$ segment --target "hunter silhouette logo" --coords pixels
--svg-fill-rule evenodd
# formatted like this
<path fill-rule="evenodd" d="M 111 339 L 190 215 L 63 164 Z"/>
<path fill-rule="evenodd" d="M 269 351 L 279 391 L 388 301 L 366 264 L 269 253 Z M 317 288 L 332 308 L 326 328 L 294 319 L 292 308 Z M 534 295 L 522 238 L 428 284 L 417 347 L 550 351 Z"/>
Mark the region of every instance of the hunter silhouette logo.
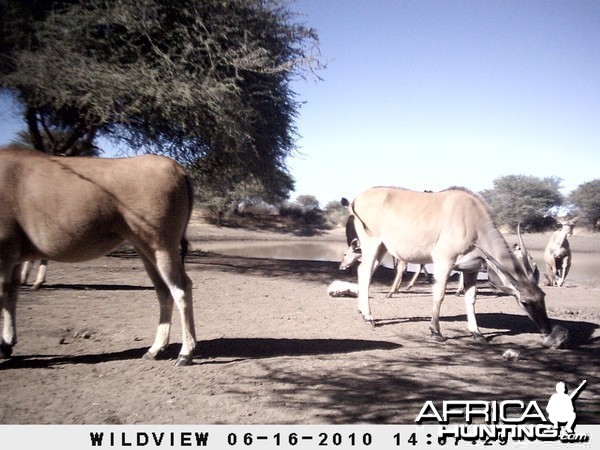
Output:
<path fill-rule="evenodd" d="M 432 422 L 444 425 L 436 438 L 441 446 L 449 439 L 454 439 L 456 444 L 461 440 L 476 442 L 483 441 L 487 444 L 498 442 L 503 445 L 510 441 L 531 441 L 535 440 L 550 441 L 559 441 L 563 443 L 589 442 L 590 438 L 588 433 L 574 433 L 574 425 L 577 417 L 574 402 L 586 384 L 585 380 L 571 393 L 567 395 L 567 386 L 561 381 L 556 384 L 556 392 L 550 397 L 544 412 L 536 400 L 526 401 L 515 399 L 501 401 L 495 400 L 445 400 L 436 406 L 435 401 L 427 400 L 414 421 L 419 424 Z"/>
<path fill-rule="evenodd" d="M 559 429 L 559 423 L 566 423 L 565 431 L 570 434 L 573 434 L 573 428 L 576 418 L 576 414 L 573 401 L 579 394 L 585 385 L 587 380 L 583 380 L 583 381 L 572 394 L 568 395 L 566 385 L 562 382 L 558 382 L 556 386 L 556 393 L 552 395 L 546 408 L 549 420 L 555 426 L 553 427 Z"/>

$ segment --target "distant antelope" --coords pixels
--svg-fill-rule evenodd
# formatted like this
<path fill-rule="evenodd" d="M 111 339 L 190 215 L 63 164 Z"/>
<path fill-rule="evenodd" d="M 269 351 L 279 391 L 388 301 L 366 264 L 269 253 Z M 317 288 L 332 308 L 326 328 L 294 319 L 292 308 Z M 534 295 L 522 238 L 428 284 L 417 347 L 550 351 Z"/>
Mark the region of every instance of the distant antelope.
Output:
<path fill-rule="evenodd" d="M 3 332 L 0 344 L 0 358 L 9 358 L 17 341 L 16 324 L 16 306 L 20 283 L 21 264 L 29 260 L 48 259 L 64 262 L 79 262 L 103 256 L 126 239 L 135 247 L 154 286 L 160 305 L 159 323 L 154 342 L 143 358 L 154 359 L 168 347 L 174 303 L 179 308 L 182 327 L 182 346 L 176 365 L 190 365 L 196 343 L 192 299 L 192 283 L 185 271 L 182 256 L 186 254 L 188 246 L 185 233 L 191 215 L 193 200 L 191 181 L 182 167 L 171 159 L 154 155 L 117 159 L 103 159 L 51 157 L 44 153 L 10 148 L 0 149 L 0 286 L 0 306 L 3 316 Z"/>
<path fill-rule="evenodd" d="M 577 221 L 577 217 L 572 220 L 561 222 L 561 229 L 556 231 L 552 234 L 548 243 L 545 249 L 544 257 L 546 264 L 545 284 L 548 286 L 555 286 L 562 287 L 570 269 L 572 261 L 572 255 L 567 236 L 572 236 L 574 227 Z"/>
<path fill-rule="evenodd" d="M 386 252 L 400 260 L 421 264 L 434 263 L 433 312 L 430 327 L 433 339 L 440 341 L 444 339 L 439 326 L 440 308 L 445 296 L 447 280 L 452 270 L 464 271 L 465 301 L 469 330 L 477 340 L 486 341 L 478 327 L 475 315 L 476 287 L 477 274 L 486 264 L 489 271 L 494 271 L 501 283 L 502 289 L 514 296 L 520 305 L 545 336 L 543 346 L 558 347 L 568 339 L 568 331 L 559 326 L 552 327 L 545 308 L 545 294 L 529 277 L 508 247 L 506 242 L 496 227 L 483 200 L 466 190 L 454 188 L 435 193 L 425 193 L 389 187 L 376 187 L 359 194 L 349 206 L 350 216 L 347 228 L 358 237 L 362 252 L 362 262 L 358 269 L 359 296 L 358 308 L 365 321 L 374 325 L 369 298 L 369 289 L 373 270 L 381 261 Z"/>
<path fill-rule="evenodd" d="M 32 289 L 36 290 L 40 289 L 41 285 L 45 283 L 46 279 L 48 260 L 43 258 L 40 262 L 37 277 Z M 35 261 L 26 261 L 23 265 L 21 273 L 21 284 L 24 285 L 27 283 L 30 273 Z"/>

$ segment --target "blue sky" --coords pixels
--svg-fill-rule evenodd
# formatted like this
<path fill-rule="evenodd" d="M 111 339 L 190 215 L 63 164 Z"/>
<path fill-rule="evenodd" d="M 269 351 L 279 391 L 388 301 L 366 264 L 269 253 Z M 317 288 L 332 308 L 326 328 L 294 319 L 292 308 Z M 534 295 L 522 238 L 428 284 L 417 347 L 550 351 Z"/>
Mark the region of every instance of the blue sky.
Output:
<path fill-rule="evenodd" d="M 318 31 L 323 55 L 329 67 L 321 73 L 324 82 L 299 82 L 294 85 L 304 104 L 298 122 L 300 155 L 290 160 L 290 169 L 297 181 L 297 194 L 316 194 L 322 203 L 345 196 L 351 198 L 362 190 L 374 185 L 395 185 L 418 190 L 437 190 L 458 184 L 477 191 L 492 187 L 494 178 L 510 174 L 562 177 L 563 192 L 568 193 L 582 183 L 600 177 L 600 1 L 467 1 L 393 0 L 358 1 L 297 0 L 293 8 L 305 14 L 304 22 Z"/>
<path fill-rule="evenodd" d="M 318 31 L 322 57 L 328 64 L 320 82 L 299 80 L 292 85 L 303 104 L 296 125 L 300 135 L 298 152 L 287 162 L 296 182 L 296 194 L 315 194 L 323 204 L 345 196 L 350 198 L 372 185 L 394 185 L 419 190 L 439 190 L 456 184 L 478 191 L 491 187 L 495 177 L 512 174 L 561 177 L 564 194 L 573 190 L 580 184 L 600 177 L 600 1 L 564 0 L 472 0 L 296 0 L 290 8 L 303 14 L 301 21 Z M 15 111 L 0 102 L 0 145 L 9 141 L 19 125 L 14 124 Z"/>

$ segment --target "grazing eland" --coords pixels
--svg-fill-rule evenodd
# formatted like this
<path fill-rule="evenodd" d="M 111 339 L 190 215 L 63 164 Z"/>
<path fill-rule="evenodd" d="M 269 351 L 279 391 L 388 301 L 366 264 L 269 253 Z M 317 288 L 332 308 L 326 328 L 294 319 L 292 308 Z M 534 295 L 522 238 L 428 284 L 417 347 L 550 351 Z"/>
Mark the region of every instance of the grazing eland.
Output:
<path fill-rule="evenodd" d="M 555 286 L 562 287 L 570 269 L 572 261 L 572 255 L 569 243 L 567 237 L 572 236 L 574 227 L 577 221 L 577 217 L 571 220 L 560 222 L 562 228 L 554 232 L 551 236 L 545 249 L 544 256 L 546 265 L 545 284 L 548 286 Z"/>
<path fill-rule="evenodd" d="M 476 285 L 477 274 L 485 265 L 498 276 L 503 290 L 513 295 L 544 336 L 543 345 L 550 347 L 560 347 L 568 338 L 568 331 L 558 325 L 552 327 L 546 311 L 544 293 L 529 277 L 508 247 L 507 243 L 496 227 L 485 203 L 481 198 L 462 188 L 453 188 L 434 193 L 425 193 L 390 187 L 376 187 L 367 190 L 358 195 L 348 207 L 350 214 L 347 229 L 351 236 L 356 235 L 362 251 L 362 262 L 358 269 L 358 281 L 359 287 L 358 308 L 364 320 L 373 326 L 374 322 L 370 307 L 369 290 L 372 274 L 387 251 L 399 260 L 421 264 L 434 263 L 433 310 L 430 328 L 433 340 L 443 341 L 439 323 L 441 305 L 444 299 L 448 277 L 452 270 L 464 271 L 465 299 L 469 330 L 476 340 L 486 341 L 478 327 L 475 315 Z"/>
<path fill-rule="evenodd" d="M 192 283 L 185 271 L 183 261 L 188 246 L 184 235 L 192 212 L 193 196 L 190 179 L 182 167 L 170 158 L 153 155 L 116 159 L 94 159 L 78 157 L 52 157 L 39 152 L 10 148 L 0 149 L 0 269 L 0 305 L 4 321 L 0 357 L 10 357 L 17 340 L 15 315 L 22 263 L 29 260 L 47 259 L 62 262 L 81 262 L 105 255 L 123 241 L 129 241 L 137 251 L 155 288 L 160 306 L 159 323 L 154 343 L 143 357 L 154 360 L 168 345 L 174 302 L 179 309 L 182 326 L 182 347 L 175 365 L 190 365 L 196 343 L 192 300 Z"/>

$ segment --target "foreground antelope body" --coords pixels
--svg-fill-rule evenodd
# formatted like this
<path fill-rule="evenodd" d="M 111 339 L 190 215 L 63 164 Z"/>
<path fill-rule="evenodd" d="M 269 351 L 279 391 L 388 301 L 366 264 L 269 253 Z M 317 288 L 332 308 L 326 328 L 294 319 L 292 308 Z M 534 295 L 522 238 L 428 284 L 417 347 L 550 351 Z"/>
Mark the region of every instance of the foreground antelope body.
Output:
<path fill-rule="evenodd" d="M 158 156 L 144 156 L 120 159 L 103 159 L 50 157 L 37 151 L 7 149 L 0 150 L 0 302 L 4 320 L 0 357 L 9 357 L 17 341 L 15 315 L 22 263 L 29 260 L 48 259 L 63 262 L 80 262 L 102 256 L 127 239 L 136 249 L 156 290 L 160 306 L 160 317 L 155 342 L 145 355 L 145 359 L 153 359 L 168 345 L 173 307 L 175 302 L 181 314 L 182 328 L 182 347 L 176 365 L 186 365 L 190 363 L 196 343 L 191 293 L 192 284 L 184 269 L 180 246 L 185 256 L 187 245 L 184 235 L 190 217 L 193 199 L 190 182 L 184 170 L 173 160 Z"/>
<path fill-rule="evenodd" d="M 469 330 L 476 339 L 485 340 L 478 328 L 474 311 L 477 273 L 487 264 L 488 271 L 493 270 L 501 281 L 502 289 L 514 296 L 545 336 L 544 345 L 558 348 L 568 337 L 568 333 L 564 328 L 557 326 L 552 329 L 546 311 L 543 291 L 531 281 L 508 247 L 507 243 L 495 226 L 483 201 L 473 194 L 462 189 L 451 189 L 436 193 L 425 193 L 386 187 L 376 187 L 359 194 L 349 206 L 350 214 L 348 232 L 356 234 L 362 251 L 362 263 L 358 269 L 359 296 L 358 301 L 359 311 L 367 322 L 373 324 L 369 298 L 369 289 L 372 273 L 380 262 L 386 251 L 399 260 L 421 264 L 434 263 L 433 312 L 430 327 L 434 340 L 443 340 L 439 324 L 440 308 L 445 296 L 447 280 L 452 270 L 464 271 L 465 299 Z"/>
<path fill-rule="evenodd" d="M 545 249 L 544 257 L 547 268 L 545 277 L 547 286 L 556 286 L 561 287 L 564 283 L 567 275 L 570 269 L 572 257 L 570 245 L 566 236 L 572 236 L 574 227 L 577 220 L 576 218 L 566 222 L 561 222 L 561 229 L 553 233 Z"/>

